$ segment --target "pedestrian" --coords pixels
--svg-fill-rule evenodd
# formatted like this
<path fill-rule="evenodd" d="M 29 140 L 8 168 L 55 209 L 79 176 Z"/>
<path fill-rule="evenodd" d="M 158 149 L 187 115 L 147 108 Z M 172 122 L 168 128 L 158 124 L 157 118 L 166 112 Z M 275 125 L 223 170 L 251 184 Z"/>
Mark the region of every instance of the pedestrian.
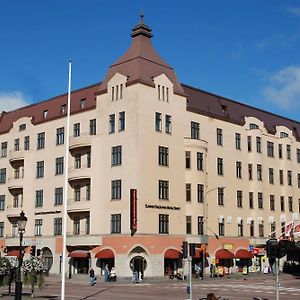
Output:
<path fill-rule="evenodd" d="M 117 281 L 116 280 L 116 276 L 117 278 L 115 269 L 116 268 L 112 267 L 110 272 L 110 276 L 109 277 L 111 282 Z"/>
<path fill-rule="evenodd" d="M 214 293 L 211 293 L 207 294 L 207 300 L 218 300 L 219 298 L 220 297 L 216 297 Z"/>
<path fill-rule="evenodd" d="M 92 267 L 91 267 L 89 271 L 89 285 L 92 286 L 95 284 L 95 273 Z"/>
<path fill-rule="evenodd" d="M 210 277 L 214 277 L 215 270 L 215 266 L 212 262 L 210 265 Z"/>
<path fill-rule="evenodd" d="M 107 264 L 106 263 L 104 270 L 104 281 L 107 282 L 109 281 L 109 269 Z"/>

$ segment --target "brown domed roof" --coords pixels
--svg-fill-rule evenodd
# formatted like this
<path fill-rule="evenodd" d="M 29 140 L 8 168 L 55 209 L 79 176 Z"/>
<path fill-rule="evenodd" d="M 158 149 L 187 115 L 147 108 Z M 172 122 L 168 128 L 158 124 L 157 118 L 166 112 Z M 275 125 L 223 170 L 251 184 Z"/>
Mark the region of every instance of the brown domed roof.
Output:
<path fill-rule="evenodd" d="M 112 65 L 110 67 L 100 87 L 98 95 L 107 91 L 107 83 L 117 72 L 127 77 L 127 86 L 139 82 L 150 86 L 154 86 L 153 78 L 163 74 L 165 74 L 173 84 L 174 89 L 174 93 L 181 95 L 185 95 L 184 91 L 176 76 L 174 69 L 170 66 L 161 58 L 152 45 L 151 40 L 152 35 L 151 30 L 148 26 L 144 24 L 143 17 L 141 15 L 141 22 L 132 29 L 132 43 L 130 47 L 124 55 Z"/>

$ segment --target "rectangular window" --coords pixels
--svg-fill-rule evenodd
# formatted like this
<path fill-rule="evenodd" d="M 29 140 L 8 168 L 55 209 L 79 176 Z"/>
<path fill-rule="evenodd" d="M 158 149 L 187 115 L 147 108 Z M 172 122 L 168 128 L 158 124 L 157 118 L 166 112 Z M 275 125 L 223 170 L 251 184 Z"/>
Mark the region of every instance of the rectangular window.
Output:
<path fill-rule="evenodd" d="M 292 212 L 293 212 L 293 197 L 288 197 L 288 203 L 289 211 Z"/>
<path fill-rule="evenodd" d="M 5 210 L 5 195 L 0 195 L 0 210 Z"/>
<path fill-rule="evenodd" d="M 1 157 L 6 157 L 7 155 L 7 142 L 2 142 L 1 145 Z"/>
<path fill-rule="evenodd" d="M 121 214 L 112 214 L 111 217 L 111 232 L 112 234 L 116 234 L 117 232 L 117 234 L 121 233 Z"/>
<path fill-rule="evenodd" d="M 275 196 L 274 195 L 270 195 L 270 210 L 275 210 Z"/>
<path fill-rule="evenodd" d="M 159 180 L 159 199 L 168 200 L 169 198 L 169 181 L 161 180 Z"/>
<path fill-rule="evenodd" d="M 122 163 L 122 146 L 120 145 L 118 146 L 114 146 L 112 147 L 111 158 L 111 164 L 112 166 L 121 165 Z"/>
<path fill-rule="evenodd" d="M 264 224 L 262 220 L 261 223 L 259 225 L 259 237 L 264 237 Z"/>
<path fill-rule="evenodd" d="M 80 100 L 80 108 L 83 109 L 86 105 L 86 98 L 84 98 Z"/>
<path fill-rule="evenodd" d="M 14 140 L 14 151 L 19 151 L 20 149 L 20 139 L 18 138 Z"/>
<path fill-rule="evenodd" d="M 298 147 L 297 149 L 297 155 L 296 153 L 297 157 L 297 163 L 300 163 L 300 150 Z"/>
<path fill-rule="evenodd" d="M 54 218 L 54 235 L 62 235 L 62 218 Z"/>
<path fill-rule="evenodd" d="M 258 181 L 262 181 L 262 165 L 261 164 L 257 164 L 257 179 Z"/>
<path fill-rule="evenodd" d="M 30 148 L 30 137 L 29 136 L 25 136 L 24 139 L 24 150 L 29 150 Z"/>
<path fill-rule="evenodd" d="M 197 201 L 202 203 L 203 201 L 204 203 L 204 185 L 202 184 L 197 184 Z"/>
<path fill-rule="evenodd" d="M 216 131 L 217 141 L 217 145 L 223 145 L 223 130 L 221 128 L 217 128 Z"/>
<path fill-rule="evenodd" d="M 299 189 L 300 187 L 300 173 L 298 173 L 297 176 L 297 185 Z"/>
<path fill-rule="evenodd" d="M 243 220 L 240 220 L 238 224 L 238 236 L 243 236 Z"/>
<path fill-rule="evenodd" d="M 260 137 L 256 137 L 256 149 L 257 153 L 261 153 L 261 138 Z"/>
<path fill-rule="evenodd" d="M 19 125 L 19 131 L 23 131 L 26 130 L 26 124 L 23 124 Z"/>
<path fill-rule="evenodd" d="M 237 193 L 237 207 L 241 207 L 239 208 L 243 207 L 242 198 L 243 195 L 241 190 L 238 190 Z"/>
<path fill-rule="evenodd" d="M 43 190 L 36 190 L 36 196 L 35 207 L 43 207 Z"/>
<path fill-rule="evenodd" d="M 191 125 L 191 138 L 194 139 L 198 139 L 200 138 L 200 134 L 199 132 L 200 128 L 200 124 L 196 122 L 193 122 L 192 120 Z"/>
<path fill-rule="evenodd" d="M 48 110 L 44 110 L 43 113 L 43 118 L 46 119 L 48 115 Z"/>
<path fill-rule="evenodd" d="M 166 115 L 165 118 L 165 132 L 169 134 L 173 133 L 172 132 L 172 117 L 170 115 Z"/>
<path fill-rule="evenodd" d="M 125 129 L 125 111 L 121 111 L 123 112 L 119 112 L 119 131 L 124 131 Z"/>
<path fill-rule="evenodd" d="M 87 152 L 86 153 L 87 167 L 88 168 L 92 167 L 91 166 L 91 152 L 89 151 Z"/>
<path fill-rule="evenodd" d="M 281 160 L 283 156 L 282 153 L 282 144 L 279 144 L 278 147 L 278 156 Z"/>
<path fill-rule="evenodd" d="M 1 170 L 0 168 L 0 184 L 2 184 L 6 183 L 6 168 L 2 168 Z"/>
<path fill-rule="evenodd" d="M 16 237 L 18 233 L 18 228 L 17 221 L 12 221 L 12 237 Z"/>
<path fill-rule="evenodd" d="M 258 193 L 258 208 L 263 209 L 263 193 L 259 192 Z"/>
<path fill-rule="evenodd" d="M 63 174 L 64 168 L 64 157 L 60 157 L 56 158 L 56 166 L 55 175 L 58 175 Z"/>
<path fill-rule="evenodd" d="M 197 170 L 203 171 L 203 153 L 199 152 L 197 152 Z"/>
<path fill-rule="evenodd" d="M 82 156 L 79 152 L 79 154 L 75 154 L 74 159 L 74 168 L 76 169 L 80 169 L 81 167 L 81 160 Z"/>
<path fill-rule="evenodd" d="M 40 178 L 44 177 L 44 161 L 38 161 L 37 164 L 36 178 Z"/>
<path fill-rule="evenodd" d="M 79 235 L 80 233 L 80 218 L 79 216 L 75 216 L 73 219 L 73 234 L 75 235 Z"/>
<path fill-rule="evenodd" d="M 288 185 L 290 185 L 291 187 L 292 183 L 292 172 L 293 171 L 289 170 L 287 172 L 287 179 Z"/>
<path fill-rule="evenodd" d="M 285 211 L 285 205 L 284 200 L 284 196 L 281 196 L 280 199 L 280 203 L 281 211 Z"/>
<path fill-rule="evenodd" d="M 219 236 L 224 236 L 225 234 L 225 229 L 224 218 L 220 219 L 219 220 L 219 225 L 218 223 L 219 227 Z"/>
<path fill-rule="evenodd" d="M 241 150 L 241 134 L 239 133 L 235 133 L 235 145 L 236 149 Z"/>
<path fill-rule="evenodd" d="M 238 178 L 242 178 L 242 162 L 237 161 L 236 164 L 236 177 Z"/>
<path fill-rule="evenodd" d="M 203 216 L 199 216 L 198 219 L 198 235 L 204 235 L 204 218 Z"/>
<path fill-rule="evenodd" d="M 89 129 L 89 134 L 92 135 L 96 135 L 96 119 L 92 119 L 90 120 Z"/>
<path fill-rule="evenodd" d="M 0 237 L 4 237 L 4 222 L 0 222 Z"/>
<path fill-rule="evenodd" d="M 109 114 L 109 133 L 114 133 L 115 131 L 115 114 L 111 114 L 110 116 Z"/>
<path fill-rule="evenodd" d="M 58 205 L 62 205 L 63 203 L 63 188 L 61 187 L 57 188 L 55 188 L 55 203 L 53 204 Z"/>
<path fill-rule="evenodd" d="M 252 209 L 254 208 L 253 193 L 254 192 L 249 192 L 249 208 Z"/>
<path fill-rule="evenodd" d="M 113 180 L 111 183 L 111 199 L 121 199 L 121 180 Z"/>
<path fill-rule="evenodd" d="M 252 137 L 251 136 L 247 136 L 247 142 L 248 152 L 251 152 L 252 150 Z"/>
<path fill-rule="evenodd" d="M 64 144 L 64 127 L 60 127 L 62 128 L 57 128 L 56 131 L 56 145 L 59 145 Z"/>
<path fill-rule="evenodd" d="M 289 159 L 291 159 L 291 146 L 290 145 L 286 145 L 286 151 L 287 159 L 291 160 Z"/>
<path fill-rule="evenodd" d="M 255 221 L 251 220 L 250 227 L 250 237 L 254 237 L 254 222 Z"/>
<path fill-rule="evenodd" d="M 158 112 L 156 112 L 155 115 L 155 130 L 161 132 L 162 130 L 162 114 Z"/>
<path fill-rule="evenodd" d="M 186 234 L 192 234 L 192 217 L 190 216 L 186 216 Z"/>
<path fill-rule="evenodd" d="M 219 189 L 218 187 L 218 205 L 222 205 L 223 207 L 224 203 L 224 188 L 220 187 Z"/>
<path fill-rule="evenodd" d="M 37 149 L 41 149 L 45 148 L 45 132 L 40 132 L 42 133 L 38 133 L 37 140 Z"/>
<path fill-rule="evenodd" d="M 169 154 L 168 147 L 159 146 L 159 165 L 164 166 L 168 166 L 169 164 Z"/>
<path fill-rule="evenodd" d="M 90 234 L 90 216 L 86 216 L 85 219 L 85 234 Z"/>
<path fill-rule="evenodd" d="M 279 177 L 280 185 L 283 185 L 284 184 L 283 175 L 283 170 L 279 170 Z"/>
<path fill-rule="evenodd" d="M 224 174 L 223 169 L 223 158 L 217 158 L 217 173 L 218 175 L 222 175 Z"/>
<path fill-rule="evenodd" d="M 274 223 L 270 224 L 270 232 L 271 230 L 270 236 L 273 238 L 277 237 L 276 236 L 276 222 L 272 222 Z"/>
<path fill-rule="evenodd" d="M 159 233 L 162 234 L 169 234 L 169 215 L 163 214 L 159 214 Z"/>
<path fill-rule="evenodd" d="M 35 219 L 35 236 L 41 236 L 42 234 L 42 219 Z"/>
<path fill-rule="evenodd" d="M 267 155 L 270 157 L 274 157 L 274 144 L 273 142 L 269 142 L 268 140 L 267 145 Z"/>
<path fill-rule="evenodd" d="M 252 164 L 248 164 L 248 176 L 249 180 L 253 180 L 253 165 Z"/>
<path fill-rule="evenodd" d="M 74 200 L 75 202 L 79 202 L 81 199 L 81 187 L 80 185 L 76 185 L 75 187 L 74 185 Z"/>
<path fill-rule="evenodd" d="M 86 184 L 86 199 L 88 202 L 91 198 L 91 186 L 88 182 L 88 184 Z"/>
<path fill-rule="evenodd" d="M 65 114 L 67 112 L 66 109 L 66 104 L 62 104 L 64 105 L 61 105 L 61 114 Z"/>
<path fill-rule="evenodd" d="M 186 169 L 190 169 L 191 167 L 191 153 L 190 151 L 186 151 L 185 154 L 185 165 Z"/>
<path fill-rule="evenodd" d="M 75 137 L 79 137 L 80 135 L 80 123 L 75 123 L 73 126 L 73 136 Z"/>
<path fill-rule="evenodd" d="M 186 202 L 191 202 L 191 185 L 190 183 L 186 183 Z"/>
<path fill-rule="evenodd" d="M 269 168 L 269 182 L 270 184 L 274 184 L 274 169 L 273 168 Z"/>

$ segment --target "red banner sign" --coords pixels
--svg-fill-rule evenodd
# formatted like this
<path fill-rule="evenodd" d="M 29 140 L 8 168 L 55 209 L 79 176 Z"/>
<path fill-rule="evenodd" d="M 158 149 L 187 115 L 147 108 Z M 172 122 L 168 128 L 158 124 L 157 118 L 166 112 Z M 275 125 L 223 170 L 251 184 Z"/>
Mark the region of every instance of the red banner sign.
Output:
<path fill-rule="evenodd" d="M 130 189 L 130 224 L 131 236 L 133 236 L 137 230 L 137 190 L 135 189 Z"/>

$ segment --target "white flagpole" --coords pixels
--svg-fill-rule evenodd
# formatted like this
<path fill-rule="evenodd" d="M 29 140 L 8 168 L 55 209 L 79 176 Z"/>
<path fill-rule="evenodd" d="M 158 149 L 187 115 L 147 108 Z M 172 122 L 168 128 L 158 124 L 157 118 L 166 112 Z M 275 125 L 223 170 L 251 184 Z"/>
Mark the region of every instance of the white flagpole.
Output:
<path fill-rule="evenodd" d="M 65 172 L 64 195 L 64 199 L 63 222 L 63 241 L 62 258 L 61 291 L 61 300 L 65 300 L 65 294 L 66 262 L 66 246 L 67 224 L 67 212 L 68 190 L 68 177 L 69 145 L 69 141 L 70 119 L 70 112 L 71 100 L 70 102 L 71 94 L 71 80 L 72 62 L 70 58 L 69 63 L 69 71 L 68 92 L 67 115 L 66 137 L 65 158 Z"/>

